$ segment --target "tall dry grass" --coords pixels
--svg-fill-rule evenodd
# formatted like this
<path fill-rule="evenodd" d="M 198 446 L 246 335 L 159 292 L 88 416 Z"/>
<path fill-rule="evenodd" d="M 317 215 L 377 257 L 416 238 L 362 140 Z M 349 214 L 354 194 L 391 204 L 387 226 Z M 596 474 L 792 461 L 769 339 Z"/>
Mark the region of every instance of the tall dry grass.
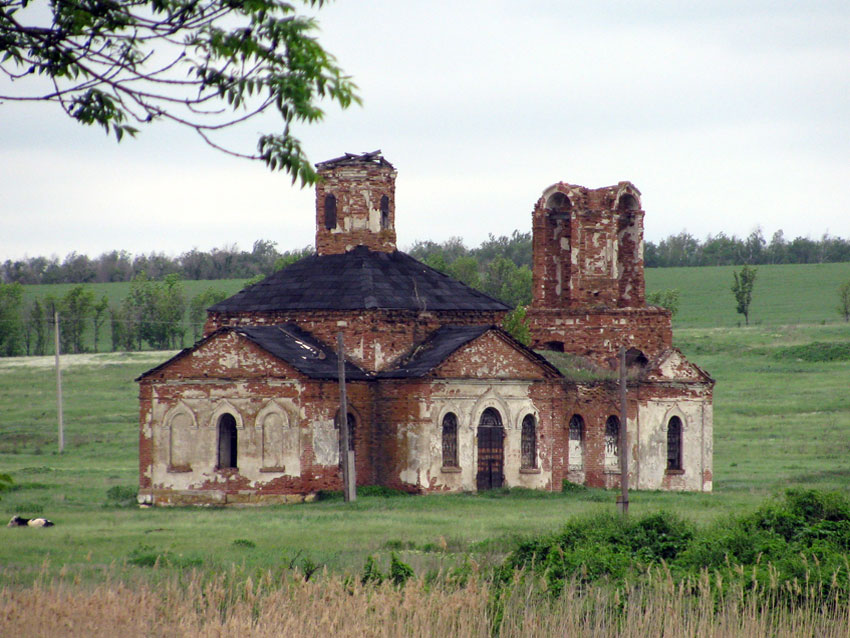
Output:
<path fill-rule="evenodd" d="M 540 583 L 520 578 L 499 597 L 489 583 L 473 576 L 463 587 L 429 585 L 414 579 L 400 589 L 389 583 L 361 585 L 358 581 L 328 574 L 306 582 L 296 573 L 277 580 L 269 573 L 246 578 L 234 572 L 216 575 L 197 572 L 132 586 L 115 578 L 93 587 L 45 577 L 29 588 L 6 587 L 0 593 L 0 636 L 72 636 L 132 638 L 136 636 L 292 636 L 424 637 L 429 636 L 486 637 L 493 635 L 494 617 L 501 615 L 500 636 L 531 638 L 549 636 L 711 638 L 770 636 L 777 638 L 846 638 L 850 633 L 850 607 L 847 600 L 831 599 L 792 605 L 778 602 L 781 587 L 756 597 L 737 586 L 720 595 L 706 573 L 696 582 L 678 584 L 661 570 L 638 586 L 619 590 L 604 586 L 581 587 L 573 582 L 558 596 L 551 596 Z"/>

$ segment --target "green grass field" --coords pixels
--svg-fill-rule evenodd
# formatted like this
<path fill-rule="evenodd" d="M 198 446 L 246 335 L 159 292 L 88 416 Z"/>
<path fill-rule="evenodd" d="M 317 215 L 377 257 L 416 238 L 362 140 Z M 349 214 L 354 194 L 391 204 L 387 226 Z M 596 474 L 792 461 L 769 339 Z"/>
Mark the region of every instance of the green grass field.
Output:
<path fill-rule="evenodd" d="M 814 324 L 838 322 L 841 318 L 837 311 L 839 285 L 850 280 L 850 263 L 831 263 L 825 264 L 775 265 L 758 266 L 749 322 L 754 325 Z M 655 268 L 646 270 L 646 288 L 648 292 L 674 288 L 680 290 L 680 309 L 674 320 L 674 328 L 744 326 L 744 316 L 736 313 L 736 304 L 731 289 L 733 273 L 741 267 L 723 266 L 692 268 Z"/>
<path fill-rule="evenodd" d="M 188 566 L 222 569 L 234 564 L 248 568 L 314 563 L 345 573 L 359 572 L 369 554 L 386 563 L 390 552 L 396 551 L 420 573 L 473 561 L 480 566 L 494 563 L 510 550 L 516 537 L 556 530 L 570 515 L 614 509 L 616 493 L 594 490 L 565 494 L 509 492 L 411 497 L 365 497 L 350 506 L 337 500 L 253 509 L 141 509 L 120 505 L 107 496 L 107 489 L 137 484 L 137 388 L 132 379 L 169 356 L 167 352 L 67 356 L 63 364 L 66 452 L 56 453 L 55 380 L 51 357 L 0 359 L 0 470 L 13 476 L 15 490 L 2 494 L 0 513 L 48 516 L 58 525 L 44 530 L 0 529 L 0 583 L 28 583 L 37 576 L 44 561 L 86 580 L 99 580 L 107 570 L 119 570 L 125 579 L 143 578 L 157 556 L 173 570 Z M 711 494 L 639 492 L 632 495 L 632 511 L 637 514 L 666 507 L 700 523 L 752 506 L 788 487 L 800 486 L 850 491 L 850 328 L 833 309 L 837 282 L 850 273 L 850 265 L 760 267 L 751 328 L 739 328 L 730 291 L 731 268 L 673 269 L 648 273 L 649 289 L 674 287 L 684 291 L 674 343 L 715 377 L 715 491 Z"/>

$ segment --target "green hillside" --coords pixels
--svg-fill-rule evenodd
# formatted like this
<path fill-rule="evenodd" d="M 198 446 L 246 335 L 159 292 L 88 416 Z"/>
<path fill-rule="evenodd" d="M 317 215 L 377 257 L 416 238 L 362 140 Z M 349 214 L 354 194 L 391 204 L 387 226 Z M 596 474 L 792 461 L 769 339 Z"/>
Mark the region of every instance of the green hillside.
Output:
<path fill-rule="evenodd" d="M 777 325 L 839 322 L 841 318 L 836 310 L 839 284 L 850 280 L 850 262 L 824 264 L 759 265 L 753 295 L 750 322 L 755 325 Z M 674 327 L 729 327 L 744 323 L 743 316 L 736 313 L 735 300 L 731 291 L 733 272 L 741 268 L 733 266 L 720 267 L 658 268 L 646 270 L 646 292 L 674 288 L 680 290 L 680 309 L 674 320 Z"/>

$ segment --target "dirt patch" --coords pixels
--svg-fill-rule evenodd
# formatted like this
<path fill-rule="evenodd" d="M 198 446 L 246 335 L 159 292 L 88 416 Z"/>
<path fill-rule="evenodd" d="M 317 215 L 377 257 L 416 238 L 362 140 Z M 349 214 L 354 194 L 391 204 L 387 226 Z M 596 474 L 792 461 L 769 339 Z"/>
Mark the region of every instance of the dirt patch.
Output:
<path fill-rule="evenodd" d="M 101 366 L 131 364 L 158 364 L 172 357 L 178 351 L 149 351 L 145 352 L 115 353 L 97 353 L 60 355 L 60 364 L 63 369 L 75 366 Z M 54 367 L 56 358 L 52 356 L 24 357 L 13 357 L 0 359 L 0 371 L 12 368 L 29 367 L 37 368 Z"/>

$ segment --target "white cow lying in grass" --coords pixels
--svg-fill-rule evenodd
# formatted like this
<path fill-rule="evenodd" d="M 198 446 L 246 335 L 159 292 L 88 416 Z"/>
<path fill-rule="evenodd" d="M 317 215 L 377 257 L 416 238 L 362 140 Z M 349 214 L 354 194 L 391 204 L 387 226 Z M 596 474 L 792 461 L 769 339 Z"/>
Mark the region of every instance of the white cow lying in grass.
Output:
<path fill-rule="evenodd" d="M 35 527 L 47 527 L 54 526 L 53 522 L 45 518 L 37 518 L 29 519 L 16 515 L 14 515 L 7 526 L 10 527 L 20 527 L 24 526 Z"/>

